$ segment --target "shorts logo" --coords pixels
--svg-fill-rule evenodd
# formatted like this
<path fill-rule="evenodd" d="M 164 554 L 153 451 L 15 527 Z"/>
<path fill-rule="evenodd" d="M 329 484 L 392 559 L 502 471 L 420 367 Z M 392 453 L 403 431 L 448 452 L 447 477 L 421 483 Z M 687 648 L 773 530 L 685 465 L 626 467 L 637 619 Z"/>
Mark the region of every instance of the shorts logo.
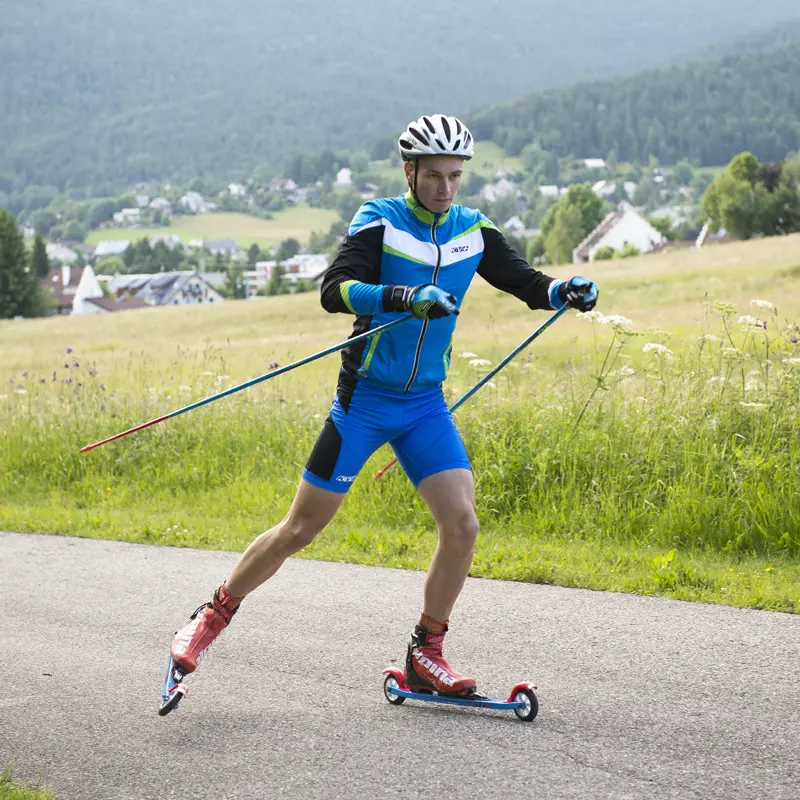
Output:
<path fill-rule="evenodd" d="M 355 480 L 356 476 L 337 476 L 336 481 L 338 482 L 347 483 L 351 483 Z"/>
<path fill-rule="evenodd" d="M 464 246 L 460 246 L 452 247 L 451 252 L 452 253 L 459 253 L 466 252 L 470 249 L 468 245 Z"/>

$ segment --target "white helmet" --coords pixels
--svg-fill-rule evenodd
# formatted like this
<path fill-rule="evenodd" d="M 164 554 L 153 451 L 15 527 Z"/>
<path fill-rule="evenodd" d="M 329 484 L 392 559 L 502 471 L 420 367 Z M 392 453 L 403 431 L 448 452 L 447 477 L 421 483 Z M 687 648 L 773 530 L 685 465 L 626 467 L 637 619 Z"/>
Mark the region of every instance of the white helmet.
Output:
<path fill-rule="evenodd" d="M 399 152 L 405 162 L 424 156 L 446 155 L 459 157 L 468 160 L 472 158 L 474 151 L 474 140 L 468 128 L 456 117 L 437 114 L 430 116 L 421 116 L 417 121 L 411 122 L 399 138 L 398 143 Z"/>

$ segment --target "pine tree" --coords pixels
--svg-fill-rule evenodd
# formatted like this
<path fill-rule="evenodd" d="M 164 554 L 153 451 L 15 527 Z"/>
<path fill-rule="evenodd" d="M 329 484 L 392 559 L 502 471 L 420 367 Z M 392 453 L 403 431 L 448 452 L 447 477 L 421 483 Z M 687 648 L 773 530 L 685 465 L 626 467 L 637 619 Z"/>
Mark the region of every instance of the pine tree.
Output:
<path fill-rule="evenodd" d="M 23 237 L 13 216 L 4 210 L 0 210 L 0 318 L 12 318 L 18 316 L 35 316 L 39 310 L 39 287 L 34 273 L 30 270 Z"/>
<path fill-rule="evenodd" d="M 33 273 L 39 278 L 47 277 L 50 271 L 51 267 L 43 237 L 37 233 L 35 239 L 31 259 L 31 265 Z"/>

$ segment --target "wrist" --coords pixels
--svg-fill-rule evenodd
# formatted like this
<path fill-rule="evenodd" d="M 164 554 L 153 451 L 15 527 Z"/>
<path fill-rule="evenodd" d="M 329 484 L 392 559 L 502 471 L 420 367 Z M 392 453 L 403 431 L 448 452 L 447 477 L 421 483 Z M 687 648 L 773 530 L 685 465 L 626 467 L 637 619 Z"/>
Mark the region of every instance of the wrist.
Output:
<path fill-rule="evenodd" d="M 384 311 L 410 311 L 413 297 L 419 287 L 413 286 L 387 285 L 383 291 L 382 304 Z"/>

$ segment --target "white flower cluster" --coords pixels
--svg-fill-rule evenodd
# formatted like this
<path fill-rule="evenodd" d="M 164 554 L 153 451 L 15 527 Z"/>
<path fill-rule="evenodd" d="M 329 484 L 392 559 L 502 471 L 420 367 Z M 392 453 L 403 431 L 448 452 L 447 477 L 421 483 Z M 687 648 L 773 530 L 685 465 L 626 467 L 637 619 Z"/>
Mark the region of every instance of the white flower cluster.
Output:
<path fill-rule="evenodd" d="M 483 359 L 475 358 L 469 361 L 469 366 L 477 368 L 487 366 L 491 366 L 491 361 Z"/>
<path fill-rule="evenodd" d="M 643 346 L 642 351 L 644 353 L 656 353 L 660 355 L 664 355 L 668 357 L 673 355 L 672 351 L 664 345 L 657 343 L 648 343 Z"/>
<path fill-rule="evenodd" d="M 578 312 L 577 316 L 582 319 L 604 325 L 609 324 L 615 327 L 631 326 L 633 324 L 632 320 L 620 315 L 604 315 L 597 311 L 590 311 L 584 313 Z"/>
<path fill-rule="evenodd" d="M 775 306 L 771 302 L 764 300 L 756 299 L 751 300 L 751 305 L 758 308 L 770 311 L 775 311 Z"/>

